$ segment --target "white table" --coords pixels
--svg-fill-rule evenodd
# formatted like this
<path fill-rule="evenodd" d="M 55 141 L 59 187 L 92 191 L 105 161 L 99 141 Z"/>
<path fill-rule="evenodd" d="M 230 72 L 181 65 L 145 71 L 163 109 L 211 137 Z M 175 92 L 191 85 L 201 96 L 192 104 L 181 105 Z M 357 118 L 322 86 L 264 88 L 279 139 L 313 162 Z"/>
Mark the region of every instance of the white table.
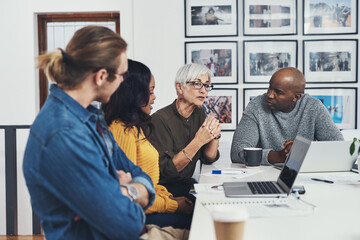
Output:
<path fill-rule="evenodd" d="M 317 206 L 316 210 L 312 214 L 304 216 L 278 217 L 256 218 L 252 218 L 247 221 L 245 229 L 244 240 L 277 239 L 275 240 L 288 239 L 296 240 L 297 239 L 306 240 L 310 239 L 343 240 L 349 239 L 350 240 L 360 239 L 360 185 L 331 184 L 327 183 L 306 181 L 300 182 L 297 180 L 295 184 L 305 185 L 306 193 L 302 198 L 311 203 Z M 211 240 L 216 239 L 212 220 L 208 210 L 197 200 L 195 207 L 194 214 L 189 237 L 190 240 L 197 240 L 204 239 Z M 276 180 L 280 171 L 271 167 L 261 167 L 263 172 L 236 181 L 261 180 Z M 219 169 L 233 167 L 240 167 L 240 164 L 222 163 L 215 163 L 212 165 L 203 165 L 202 173 L 210 172 L 214 169 Z M 234 179 L 222 177 L 204 176 L 200 176 L 200 183 L 217 183 L 227 181 L 235 181 Z M 325 173 L 305 173 L 299 175 L 298 179 L 302 179 L 313 176 L 320 177 Z M 331 174 L 342 174 L 340 173 L 326 173 L 326 175 Z M 204 197 L 204 194 L 199 193 L 199 197 Z M 359 180 L 360 177 L 356 172 Z"/>

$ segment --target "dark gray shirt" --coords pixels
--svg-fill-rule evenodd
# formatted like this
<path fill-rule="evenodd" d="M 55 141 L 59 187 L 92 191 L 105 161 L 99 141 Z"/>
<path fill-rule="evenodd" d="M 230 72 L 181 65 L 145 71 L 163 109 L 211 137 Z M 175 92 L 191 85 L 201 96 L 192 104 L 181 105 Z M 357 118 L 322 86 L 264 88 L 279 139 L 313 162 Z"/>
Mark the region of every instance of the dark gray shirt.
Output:
<path fill-rule="evenodd" d="M 178 181 L 187 183 L 191 183 L 191 178 L 194 172 L 197 160 L 201 160 L 202 163 L 210 164 L 216 161 L 220 157 L 218 152 L 216 159 L 212 160 L 206 157 L 206 156 L 203 152 L 203 147 L 196 153 L 192 160 L 182 171 L 178 172 L 172 160 L 172 158 L 189 144 L 195 136 L 196 133 L 203 123 L 206 117 L 206 115 L 201 108 L 195 108 L 195 109 L 189 118 L 185 118 L 180 115 L 177 110 L 175 100 L 171 105 L 159 110 L 152 115 L 152 122 L 155 128 L 149 138 L 150 141 L 159 153 L 160 180 L 159 184 L 173 183 Z"/>
<path fill-rule="evenodd" d="M 325 106 L 317 99 L 307 94 L 303 94 L 301 98 L 297 102 L 295 107 L 290 113 L 286 113 L 278 111 L 274 111 L 268 108 L 265 103 L 266 99 L 266 93 L 258 96 L 251 101 L 246 108 L 234 134 L 231 149 L 231 158 L 232 162 L 244 162 L 239 153 L 246 147 L 259 147 L 263 148 L 263 153 L 262 164 L 269 165 L 267 160 L 268 154 L 271 150 L 280 151 L 285 141 L 294 139 L 296 135 L 300 135 L 311 140 L 326 141 L 339 141 L 343 140 L 343 136 L 333 121 Z"/>

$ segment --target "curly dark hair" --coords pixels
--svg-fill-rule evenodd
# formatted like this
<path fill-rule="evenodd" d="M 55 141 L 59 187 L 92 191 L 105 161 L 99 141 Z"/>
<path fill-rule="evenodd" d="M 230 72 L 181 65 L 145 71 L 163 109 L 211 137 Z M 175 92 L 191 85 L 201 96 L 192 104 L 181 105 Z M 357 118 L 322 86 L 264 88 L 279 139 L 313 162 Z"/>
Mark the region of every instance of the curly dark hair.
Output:
<path fill-rule="evenodd" d="M 124 77 L 125 79 L 111 97 L 108 103 L 101 105 L 105 115 L 105 120 L 109 126 L 114 121 L 122 121 L 125 125 L 125 130 L 134 126 L 138 129 L 138 138 L 140 133 L 140 129 L 142 129 L 147 139 L 152 132 L 153 126 L 151 123 L 151 117 L 140 109 L 147 105 L 150 97 L 149 88 L 151 77 L 151 71 L 147 66 L 139 62 L 128 59 L 128 71 Z"/>

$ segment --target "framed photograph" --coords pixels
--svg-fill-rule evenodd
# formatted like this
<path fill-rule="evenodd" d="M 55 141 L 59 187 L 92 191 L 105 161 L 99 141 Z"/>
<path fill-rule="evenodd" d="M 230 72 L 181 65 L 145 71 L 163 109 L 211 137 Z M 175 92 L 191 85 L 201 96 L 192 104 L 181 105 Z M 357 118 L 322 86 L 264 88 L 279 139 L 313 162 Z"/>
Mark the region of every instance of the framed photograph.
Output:
<path fill-rule="evenodd" d="M 357 125 L 357 88 L 307 88 L 305 92 L 314 97 L 319 99 L 324 104 L 332 118 L 334 122 L 338 127 L 340 129 L 356 129 Z"/>
<path fill-rule="evenodd" d="M 303 24 L 304 22 L 303 31 L 304 35 L 339 34 L 354 34 L 358 32 L 358 28 L 357 24 L 358 20 L 357 0 L 303 0 Z"/>
<path fill-rule="evenodd" d="M 238 36 L 238 13 L 237 0 L 185 0 L 185 37 L 198 37 L 221 36 Z"/>
<path fill-rule="evenodd" d="M 267 92 L 267 88 L 244 88 L 243 91 L 243 111 L 244 111 L 249 102 L 256 97 L 263 94 Z"/>
<path fill-rule="evenodd" d="M 276 40 L 274 41 L 244 41 L 243 44 L 244 53 L 243 58 L 244 69 L 243 72 L 244 76 L 243 79 L 244 83 L 268 83 L 273 73 L 282 68 L 287 67 L 297 67 L 297 41 L 286 41 Z"/>
<path fill-rule="evenodd" d="M 235 130 L 238 120 L 237 106 L 238 106 L 238 89 L 233 89 L 217 88 L 209 92 L 204 103 L 202 107 L 207 115 L 209 117 L 213 117 L 219 120 L 221 124 L 223 131 L 231 131 Z"/>
<path fill-rule="evenodd" d="M 205 66 L 209 68 L 214 74 L 213 84 L 238 84 L 238 56 L 238 47 L 237 41 L 230 41 L 226 42 L 185 42 L 185 63 L 197 63 Z"/>
<path fill-rule="evenodd" d="M 338 127 L 340 129 L 355 129 L 357 126 L 357 88 L 333 88 L 306 88 L 304 92 L 320 100 L 324 104 L 332 118 L 334 122 Z M 244 88 L 243 97 L 243 110 L 245 110 L 246 106 L 252 99 L 261 94 L 266 93 L 267 89 L 263 88 Z"/>
<path fill-rule="evenodd" d="M 304 54 L 303 52 L 303 68 L 307 83 L 335 83 L 333 82 L 342 83 L 353 83 L 357 82 L 357 58 L 358 41 L 357 39 L 351 40 L 343 40 L 335 39 L 333 40 L 305 40 L 303 43 Z"/>
<path fill-rule="evenodd" d="M 244 0 L 243 13 L 243 23 L 244 35 L 293 35 L 297 34 L 297 0 L 279 0 L 275 1 L 261 0 Z"/>

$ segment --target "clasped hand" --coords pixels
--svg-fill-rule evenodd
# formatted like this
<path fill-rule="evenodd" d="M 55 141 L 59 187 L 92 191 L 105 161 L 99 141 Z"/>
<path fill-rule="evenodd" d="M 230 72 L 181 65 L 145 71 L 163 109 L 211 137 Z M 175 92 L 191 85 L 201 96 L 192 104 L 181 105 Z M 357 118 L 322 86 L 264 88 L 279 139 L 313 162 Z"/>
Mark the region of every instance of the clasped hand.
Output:
<path fill-rule="evenodd" d="M 117 173 L 119 177 L 119 181 L 120 185 L 123 184 L 129 184 L 131 182 L 132 178 L 131 173 L 127 172 L 125 172 L 122 170 L 117 170 Z M 129 197 L 130 199 L 130 195 L 128 193 L 127 189 L 125 187 L 121 187 L 122 194 Z"/>
<path fill-rule="evenodd" d="M 282 150 L 278 151 L 273 151 L 275 150 L 270 151 L 268 156 L 268 160 L 271 164 L 280 163 L 284 163 L 290 151 L 293 144 L 294 140 L 286 140 L 282 147 Z"/>
<path fill-rule="evenodd" d="M 187 198 L 183 196 L 177 197 L 170 196 L 169 198 L 174 200 L 177 201 L 178 205 L 178 210 L 177 208 L 176 213 L 183 215 L 191 215 L 192 212 L 194 207 L 192 201 Z"/>
<path fill-rule="evenodd" d="M 196 136 L 200 142 L 201 142 L 203 146 L 221 134 L 221 126 L 218 120 L 212 117 L 208 118 L 206 118 L 204 122 L 197 132 L 196 135 Z"/>

